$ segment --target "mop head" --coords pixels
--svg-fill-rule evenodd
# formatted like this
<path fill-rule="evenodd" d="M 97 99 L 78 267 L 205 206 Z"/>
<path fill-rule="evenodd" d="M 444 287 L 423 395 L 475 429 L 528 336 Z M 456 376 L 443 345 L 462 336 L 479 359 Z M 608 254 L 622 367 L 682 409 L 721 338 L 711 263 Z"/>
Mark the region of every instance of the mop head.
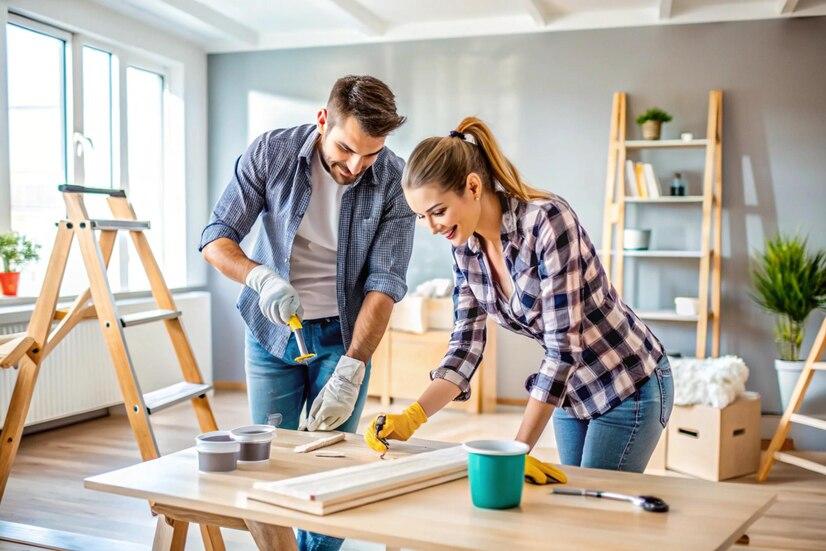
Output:
<path fill-rule="evenodd" d="M 733 402 L 745 392 L 745 384 L 748 378 L 749 371 L 742 359 L 736 356 L 724 356 L 719 358 L 707 359 L 685 358 L 670 358 L 672 369 L 675 395 L 674 404 L 681 405 L 702 404 L 718 408 L 723 408 Z"/>

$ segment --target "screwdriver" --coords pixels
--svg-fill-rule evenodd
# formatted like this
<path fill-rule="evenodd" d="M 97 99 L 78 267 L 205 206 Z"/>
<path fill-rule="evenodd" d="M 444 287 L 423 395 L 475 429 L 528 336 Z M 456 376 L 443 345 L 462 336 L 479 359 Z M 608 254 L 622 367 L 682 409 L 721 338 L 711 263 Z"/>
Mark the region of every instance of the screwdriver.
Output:
<path fill-rule="evenodd" d="M 317 355 L 308 351 L 303 334 L 303 325 L 297 315 L 293 314 L 289 321 L 289 325 L 293 332 L 299 349 L 300 355 L 293 360 L 297 363 L 304 363 Z"/>
<path fill-rule="evenodd" d="M 376 436 L 379 441 L 386 447 L 386 450 L 381 454 L 380 459 L 384 459 L 385 454 L 389 451 L 389 443 L 386 438 L 381 438 L 380 434 L 383 429 L 386 422 L 386 414 L 382 414 L 377 417 L 376 424 Z"/>

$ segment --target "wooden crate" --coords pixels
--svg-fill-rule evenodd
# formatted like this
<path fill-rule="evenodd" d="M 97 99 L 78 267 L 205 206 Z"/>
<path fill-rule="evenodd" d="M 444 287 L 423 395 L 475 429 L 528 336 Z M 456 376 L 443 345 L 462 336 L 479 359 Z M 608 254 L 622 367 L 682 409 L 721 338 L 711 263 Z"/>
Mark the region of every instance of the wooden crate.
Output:
<path fill-rule="evenodd" d="M 703 405 L 675 406 L 668 425 L 667 464 L 668 469 L 710 480 L 723 480 L 752 473 L 757 470 L 760 456 L 760 397 L 755 393 L 748 393 L 723 409 Z"/>

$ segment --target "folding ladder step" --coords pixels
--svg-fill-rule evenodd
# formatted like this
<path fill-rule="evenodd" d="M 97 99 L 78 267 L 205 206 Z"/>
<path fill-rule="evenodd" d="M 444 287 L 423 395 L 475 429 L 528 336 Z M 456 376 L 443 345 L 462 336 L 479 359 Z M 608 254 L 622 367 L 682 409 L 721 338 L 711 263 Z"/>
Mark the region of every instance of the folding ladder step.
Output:
<path fill-rule="evenodd" d="M 202 396 L 213 387 L 209 384 L 202 384 L 186 382 L 184 381 L 145 394 L 144 397 L 147 413 L 152 414 L 171 406 L 189 399 Z"/>
<path fill-rule="evenodd" d="M 181 312 L 174 310 L 157 309 L 148 311 L 124 315 L 120 319 L 122 327 L 128 327 L 168 319 L 173 319 L 181 316 Z"/>
<path fill-rule="evenodd" d="M 142 231 L 150 229 L 150 222 L 148 221 L 129 220 L 117 219 L 112 219 L 110 220 L 90 220 L 94 229 L 101 230 L 117 230 Z"/>
<path fill-rule="evenodd" d="M 826 362 L 813 362 L 812 369 L 817 370 L 821 370 L 826 371 Z"/>
<path fill-rule="evenodd" d="M 70 184 L 58 185 L 58 191 L 65 193 L 101 194 L 108 195 L 114 197 L 126 197 L 125 191 L 121 189 L 109 188 L 93 188 Z"/>
<path fill-rule="evenodd" d="M 826 430 L 826 420 L 820 418 L 795 413 L 791 415 L 790 420 L 793 422 L 806 425 L 823 430 Z"/>
<path fill-rule="evenodd" d="M 774 455 L 775 460 L 790 464 L 826 475 L 826 465 L 822 464 L 788 452 L 775 452 Z"/>
<path fill-rule="evenodd" d="M 23 334 L 1 345 L 0 346 L 0 367 L 5 368 L 11 367 L 16 364 L 19 359 L 31 348 L 34 343 L 34 339 L 26 334 Z"/>

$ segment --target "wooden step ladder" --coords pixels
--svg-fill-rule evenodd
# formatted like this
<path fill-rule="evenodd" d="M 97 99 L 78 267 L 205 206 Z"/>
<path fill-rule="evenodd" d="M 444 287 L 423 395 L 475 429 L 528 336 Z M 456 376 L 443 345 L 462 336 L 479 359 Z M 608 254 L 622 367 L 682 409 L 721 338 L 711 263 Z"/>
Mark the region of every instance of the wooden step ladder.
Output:
<path fill-rule="evenodd" d="M 775 460 L 791 464 L 826 475 L 826 465 L 805 458 L 789 452 L 781 452 L 780 450 L 789 432 L 792 423 L 804 424 L 822 430 L 826 430 L 826 420 L 816 417 L 804 415 L 797 413 L 802 405 L 805 394 L 814 375 L 817 370 L 826 371 L 826 361 L 821 361 L 826 351 L 826 319 L 824 319 L 800 375 L 792 396 L 766 452 L 757 475 L 757 481 L 762 482 L 766 480 Z"/>
<path fill-rule="evenodd" d="M 19 371 L 0 439 L 0 500 L 3 495 L 20 442 L 40 367 L 45 358 L 78 323 L 85 319 L 98 319 L 106 346 L 111 356 L 128 418 L 143 460 L 149 460 L 161 456 L 149 416 L 188 399 L 192 403 L 202 432 L 218 430 L 207 395 L 212 385 L 205 384 L 180 319 L 181 315 L 152 252 L 145 231 L 150 228 L 149 222 L 138 220 L 123 190 L 89 188 L 72 185 L 59 186 L 66 205 L 67 219 L 60 221 L 43 284 L 27 329 L 24 333 L 4 337 L 0 344 L 0 368 L 17 367 Z M 168 387 L 146 393 L 142 393 L 125 338 L 124 328 L 161 321 L 167 330 L 182 373 L 182 381 Z M 157 309 L 135 314 L 119 316 L 106 271 L 120 230 L 128 231 L 147 276 Z M 68 310 L 57 310 L 58 298 L 73 238 L 78 241 L 90 286 L 78 295 Z M 109 220 L 90 219 L 83 200 L 83 194 L 104 194 L 114 219 Z M 201 525 L 206 549 L 224 549 L 223 542 L 218 527 Z M 161 517 L 156 535 L 172 530 L 179 521 L 166 521 Z"/>

